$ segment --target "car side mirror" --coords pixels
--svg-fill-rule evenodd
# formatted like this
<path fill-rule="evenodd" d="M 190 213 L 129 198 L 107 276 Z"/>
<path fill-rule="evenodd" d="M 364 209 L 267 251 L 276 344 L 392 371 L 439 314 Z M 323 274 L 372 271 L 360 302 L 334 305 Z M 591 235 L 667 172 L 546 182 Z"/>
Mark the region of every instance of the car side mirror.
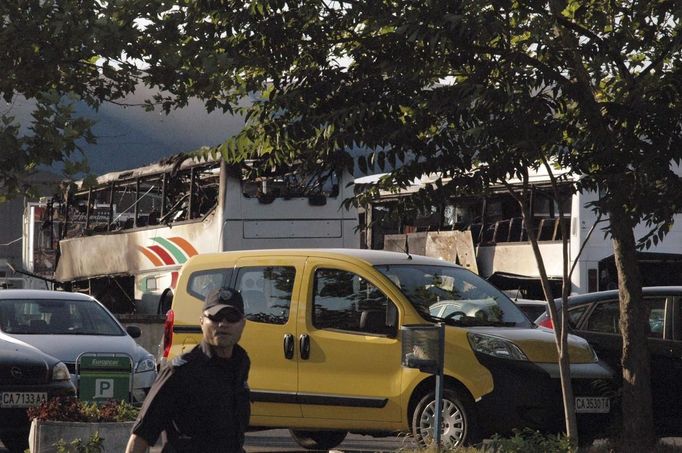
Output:
<path fill-rule="evenodd" d="M 133 338 L 139 338 L 141 335 L 141 331 L 140 327 L 132 325 L 126 327 L 126 332 Z"/>

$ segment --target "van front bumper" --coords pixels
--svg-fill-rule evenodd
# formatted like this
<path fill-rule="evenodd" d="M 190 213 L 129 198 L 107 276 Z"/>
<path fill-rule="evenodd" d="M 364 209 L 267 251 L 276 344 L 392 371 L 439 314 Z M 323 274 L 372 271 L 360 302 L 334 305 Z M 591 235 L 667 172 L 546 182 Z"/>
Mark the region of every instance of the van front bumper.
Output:
<path fill-rule="evenodd" d="M 477 353 L 477 358 L 492 374 L 494 387 L 492 392 L 480 398 L 476 403 L 479 426 L 484 436 L 495 433 L 508 434 L 515 428 L 527 427 L 545 432 L 565 432 L 565 423 L 562 394 L 558 364 L 537 364 L 525 361 L 508 360 Z M 592 437 L 604 433 L 611 422 L 615 407 L 616 388 L 612 370 L 602 362 L 571 365 L 572 384 L 574 397 L 588 397 L 592 396 L 609 397 L 611 401 L 610 413 L 577 413 L 577 419 L 580 436 Z"/>

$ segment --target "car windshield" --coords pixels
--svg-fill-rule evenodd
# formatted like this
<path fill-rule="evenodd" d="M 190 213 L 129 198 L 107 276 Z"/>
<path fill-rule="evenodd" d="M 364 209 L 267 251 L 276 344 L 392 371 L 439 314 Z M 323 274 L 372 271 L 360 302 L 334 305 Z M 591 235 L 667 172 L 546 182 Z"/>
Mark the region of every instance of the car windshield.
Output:
<path fill-rule="evenodd" d="M 413 305 L 426 319 L 437 320 L 444 320 L 451 324 L 472 326 L 481 325 L 492 325 L 530 327 L 531 323 L 507 296 L 477 275 L 463 268 L 451 266 L 421 265 L 404 265 L 378 265 L 374 267 L 396 284 Z"/>
<path fill-rule="evenodd" d="M 108 312 L 97 303 L 91 300 L 35 299 L 7 299 L 0 301 L 0 330 L 8 334 L 44 334 L 67 335 L 112 335 L 119 336 L 126 334 Z"/>

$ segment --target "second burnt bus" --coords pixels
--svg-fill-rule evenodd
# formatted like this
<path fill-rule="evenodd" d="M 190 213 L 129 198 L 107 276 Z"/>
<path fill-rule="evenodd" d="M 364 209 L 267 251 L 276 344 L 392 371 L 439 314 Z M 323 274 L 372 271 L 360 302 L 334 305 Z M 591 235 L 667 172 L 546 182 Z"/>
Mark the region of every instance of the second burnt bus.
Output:
<path fill-rule="evenodd" d="M 423 178 L 408 189 L 397 194 L 386 193 L 361 215 L 363 230 L 362 242 L 366 248 L 382 249 L 387 235 L 421 232 L 470 231 L 478 273 L 499 288 L 520 298 L 544 299 L 536 262 L 522 219 L 521 210 L 517 202 L 504 187 L 493 187 L 485 194 L 466 196 L 453 196 L 443 203 L 424 210 L 396 209 L 401 199 L 432 182 L 427 178 Z M 571 278 L 571 292 L 575 294 L 617 288 L 617 276 L 610 237 L 605 236 L 602 225 L 597 226 L 587 242 L 582 253 L 578 253 L 597 217 L 590 204 L 600 196 L 597 192 L 572 192 L 572 180 L 563 180 L 558 199 L 553 194 L 549 177 L 544 171 L 530 173 L 532 224 L 536 230 L 540 248 L 555 297 L 560 297 L 563 266 L 561 222 L 569 233 L 569 266 L 577 262 Z M 682 220 L 678 218 L 665 238 L 656 245 L 639 253 L 639 262 L 645 286 L 681 285 L 682 280 Z M 648 230 L 645 225 L 639 225 L 635 231 L 636 238 L 643 237 Z M 355 185 L 371 182 L 371 178 L 358 178 Z"/>

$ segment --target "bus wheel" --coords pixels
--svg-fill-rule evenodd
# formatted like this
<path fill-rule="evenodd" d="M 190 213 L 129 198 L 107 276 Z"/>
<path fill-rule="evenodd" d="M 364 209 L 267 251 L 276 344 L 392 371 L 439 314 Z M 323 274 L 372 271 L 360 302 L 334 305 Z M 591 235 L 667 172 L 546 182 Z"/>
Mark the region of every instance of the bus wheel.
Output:
<path fill-rule="evenodd" d="M 290 430 L 290 433 L 293 439 L 303 448 L 314 450 L 330 450 L 337 446 L 345 439 L 347 432 L 343 431 L 314 431 Z"/>
<path fill-rule="evenodd" d="M 473 405 L 469 398 L 450 388 L 446 388 L 443 392 L 442 409 L 442 421 L 441 442 L 445 450 L 472 444 L 476 442 L 474 414 Z M 435 403 L 435 392 L 431 392 L 422 397 L 415 409 L 412 420 L 412 429 L 413 435 L 419 445 L 425 448 L 434 442 Z"/>

